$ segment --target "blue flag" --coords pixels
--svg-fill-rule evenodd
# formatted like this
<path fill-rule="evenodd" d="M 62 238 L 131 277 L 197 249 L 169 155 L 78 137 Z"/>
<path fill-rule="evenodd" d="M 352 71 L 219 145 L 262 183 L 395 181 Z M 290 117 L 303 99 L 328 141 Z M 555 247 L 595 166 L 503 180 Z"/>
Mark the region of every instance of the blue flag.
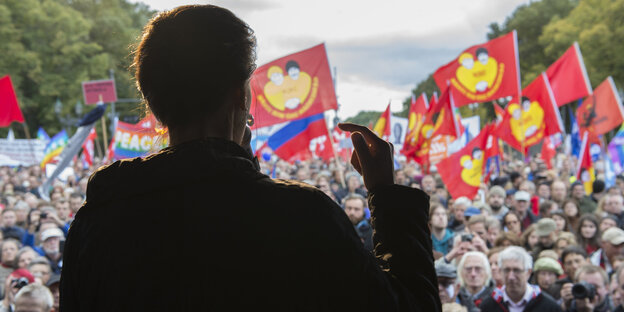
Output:
<path fill-rule="evenodd" d="M 571 108 L 568 105 L 568 110 L 570 118 L 571 126 L 571 134 L 570 132 L 571 140 L 571 153 L 578 158 L 581 148 L 581 143 L 580 133 L 579 129 L 578 124 L 574 115 Z"/>
<path fill-rule="evenodd" d="M 37 132 L 37 139 L 38 139 L 46 141 L 50 141 L 50 138 L 46 131 L 41 127 L 40 126 Z"/>

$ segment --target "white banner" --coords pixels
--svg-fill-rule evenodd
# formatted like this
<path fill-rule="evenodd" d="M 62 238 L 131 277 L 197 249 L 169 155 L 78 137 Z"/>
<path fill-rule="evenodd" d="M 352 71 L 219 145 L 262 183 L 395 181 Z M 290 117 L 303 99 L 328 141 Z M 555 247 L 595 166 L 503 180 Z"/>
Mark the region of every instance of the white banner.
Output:
<path fill-rule="evenodd" d="M 44 156 L 44 149 L 47 143 L 47 142 L 43 140 L 33 139 L 29 140 L 25 139 L 16 139 L 12 140 L 6 139 L 0 139 L 0 166 L 28 166 L 40 164 Z"/>

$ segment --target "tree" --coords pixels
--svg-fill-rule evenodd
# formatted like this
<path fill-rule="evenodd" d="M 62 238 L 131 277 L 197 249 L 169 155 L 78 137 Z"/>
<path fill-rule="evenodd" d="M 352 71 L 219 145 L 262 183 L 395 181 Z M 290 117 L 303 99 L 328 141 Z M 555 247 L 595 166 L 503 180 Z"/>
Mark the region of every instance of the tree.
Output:
<path fill-rule="evenodd" d="M 367 125 L 372 124 L 374 125 L 377 120 L 378 120 L 382 113 L 383 112 L 375 111 L 360 111 L 356 116 L 350 117 L 344 121 L 349 122 L 365 126 L 369 126 Z"/>
<path fill-rule="evenodd" d="M 574 41 L 578 41 L 581 49 L 589 77 L 593 86 L 597 86 L 609 75 L 613 76 L 615 83 L 620 84 L 624 82 L 624 59 L 620 56 L 624 46 L 624 4 L 624 0 L 584 0 L 565 17 L 554 20 L 544 28 L 543 34 L 539 39 L 540 43 L 544 45 L 546 55 L 556 58 L 564 52 Z"/>

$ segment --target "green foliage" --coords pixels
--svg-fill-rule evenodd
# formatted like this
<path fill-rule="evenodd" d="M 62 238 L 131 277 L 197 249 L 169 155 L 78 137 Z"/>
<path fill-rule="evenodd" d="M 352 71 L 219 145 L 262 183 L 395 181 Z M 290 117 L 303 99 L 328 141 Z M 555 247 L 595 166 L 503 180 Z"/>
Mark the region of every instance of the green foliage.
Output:
<path fill-rule="evenodd" d="M 374 125 L 377 120 L 378 120 L 382 113 L 383 112 L 375 111 L 360 111 L 356 116 L 350 117 L 344 121 L 349 122 L 365 126 L 367 126 L 371 124 Z"/>
<path fill-rule="evenodd" d="M 545 54 L 556 56 L 562 54 L 574 41 L 578 41 L 581 49 L 591 83 L 595 87 L 611 74 L 618 85 L 624 82 L 624 60 L 621 56 L 621 52 L 624 48 L 624 0 L 584 0 L 564 18 L 555 20 L 544 28 L 544 32 L 538 41 L 545 46 Z"/>
<path fill-rule="evenodd" d="M 435 82 L 433 78 L 433 74 L 430 74 L 426 79 L 417 84 L 416 88 L 412 90 L 412 94 L 416 96 L 420 96 L 424 92 L 427 96 L 429 100 L 435 91 L 440 95 L 440 91 Z M 397 116 L 403 117 L 407 117 L 409 112 L 409 108 L 411 101 L 411 96 L 403 100 L 403 110 Z"/>
<path fill-rule="evenodd" d="M 123 0 L 3 0 L 0 5 L 0 76 L 11 75 L 21 108 L 32 136 L 41 125 L 52 135 L 60 131 L 63 126 L 60 122 L 54 110 L 54 104 L 57 98 L 62 102 L 61 116 L 77 119 L 74 109 L 77 101 L 82 101 L 81 81 L 109 78 L 109 69 L 114 69 L 118 96 L 122 98 L 134 98 L 138 96 L 128 69 L 130 62 L 130 45 L 134 43 L 142 27 L 153 14 L 144 4 L 136 4 Z M 23 128 L 14 126 L 17 137 L 24 137 Z M 3 129 L 0 136 L 4 135 L 8 129 Z"/>

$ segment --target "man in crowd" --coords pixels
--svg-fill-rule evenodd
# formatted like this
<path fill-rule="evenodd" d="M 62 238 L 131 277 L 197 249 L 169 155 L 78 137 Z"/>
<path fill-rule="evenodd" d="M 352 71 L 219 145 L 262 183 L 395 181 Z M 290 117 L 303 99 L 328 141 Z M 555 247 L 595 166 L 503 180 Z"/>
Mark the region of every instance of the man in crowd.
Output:
<path fill-rule="evenodd" d="M 529 284 L 528 281 L 532 271 L 532 260 L 530 256 L 523 248 L 516 246 L 511 246 L 500 252 L 498 261 L 500 269 L 503 275 L 504 286 L 500 289 L 494 289 L 491 295 L 483 301 L 480 307 L 482 311 L 492 312 L 497 311 L 561 311 L 561 309 L 554 299 L 544 292 L 542 292 L 538 286 Z"/>
<path fill-rule="evenodd" d="M 568 311 L 589 311 L 602 312 L 613 311 L 614 307 L 613 307 L 608 294 L 608 283 L 609 281 L 607 275 L 603 269 L 594 265 L 589 264 L 583 266 L 577 271 L 575 281 L 577 283 L 583 282 L 592 285 L 595 289 L 595 296 L 590 298 L 588 297 L 575 299 L 571 291 L 565 293 L 565 297 L 562 293 L 562 306 Z"/>
<path fill-rule="evenodd" d="M 490 188 L 488 193 L 487 202 L 490 207 L 492 211 L 492 216 L 496 217 L 498 220 L 502 221 L 503 216 L 506 215 L 509 210 L 509 208 L 504 205 L 506 194 L 505 190 L 500 186 L 495 185 Z"/>
<path fill-rule="evenodd" d="M 590 257 L 591 264 L 601 267 L 610 275 L 615 269 L 612 265 L 616 256 L 623 254 L 624 248 L 624 230 L 616 227 L 611 227 L 602 234 L 601 248 L 594 252 Z"/>
<path fill-rule="evenodd" d="M 453 241 L 453 232 L 447 228 L 448 223 L 448 219 L 447 215 L 446 210 L 442 205 L 436 203 L 432 203 L 430 209 L 430 215 L 429 213 L 430 221 L 431 235 L 434 252 L 435 251 L 439 252 L 443 255 L 447 254 L 452 247 Z"/>
<path fill-rule="evenodd" d="M 460 280 L 461 287 L 457 296 L 457 302 L 463 306 L 467 307 L 469 311 L 477 311 L 484 299 L 490 295 L 494 287 L 491 282 L 491 271 L 489 263 L 485 254 L 478 251 L 471 251 L 464 254 L 459 263 L 457 269 Z"/>
<path fill-rule="evenodd" d="M 53 273 L 57 274 L 61 274 L 62 260 L 62 254 L 60 248 L 61 243 L 64 239 L 64 235 L 62 231 L 56 227 L 52 227 L 47 229 L 41 233 L 41 239 L 42 243 L 40 248 L 36 246 L 32 248 L 41 255 L 49 260 Z"/>
<path fill-rule="evenodd" d="M 459 232 L 464 230 L 465 226 L 465 218 L 464 214 L 466 210 L 471 206 L 471 202 L 468 198 L 464 197 L 458 197 L 454 202 L 452 206 L 452 215 L 449 221 L 449 228 L 455 232 Z"/>
<path fill-rule="evenodd" d="M 577 204 L 580 214 L 589 213 L 593 213 L 596 209 L 596 203 L 590 197 L 585 195 L 585 188 L 582 182 L 576 180 L 571 186 L 571 197 Z"/>
<path fill-rule="evenodd" d="M 543 257 L 538 259 L 534 264 L 533 271 L 535 282 L 540 288 L 543 291 L 554 297 L 551 291 L 553 286 L 557 280 L 557 276 L 561 275 L 563 271 L 560 264 L 556 260 L 549 257 Z"/>
<path fill-rule="evenodd" d="M 424 175 L 421 181 L 421 184 L 422 190 L 430 196 L 434 196 L 433 195 L 436 190 L 436 183 L 435 178 L 431 175 Z"/>
<path fill-rule="evenodd" d="M 552 183 L 551 188 L 551 199 L 558 204 L 559 207 L 563 207 L 563 205 L 567 197 L 567 190 L 566 185 L 563 181 L 559 180 L 557 180 Z"/>
<path fill-rule="evenodd" d="M 543 218 L 538 221 L 536 226 L 535 233 L 538 237 L 538 241 L 534 247 L 532 253 L 533 259 L 537 260 L 540 253 L 544 250 L 552 249 L 554 246 L 556 235 L 556 224 L 554 220 L 549 218 Z"/>
<path fill-rule="evenodd" d="M 2 226 L 0 229 L 2 232 L 4 238 L 14 238 L 21 242 L 26 232 L 24 229 L 16 225 L 17 219 L 16 211 L 13 209 L 4 209 L 1 214 L 1 218 Z"/>
<path fill-rule="evenodd" d="M 52 309 L 54 302 L 52 294 L 46 286 L 37 284 L 29 284 L 20 289 L 15 296 L 15 312 L 48 312 Z"/>
<path fill-rule="evenodd" d="M 605 200 L 604 211 L 614 216 L 619 220 L 619 224 L 624 224 L 624 198 L 620 195 L 607 195 Z"/>
<path fill-rule="evenodd" d="M 572 245 L 565 248 L 562 253 L 561 259 L 565 276 L 560 279 L 551 287 L 550 294 L 553 294 L 555 299 L 558 299 L 570 292 L 573 285 L 575 275 L 577 270 L 584 265 L 589 263 L 585 250 L 576 245 Z"/>
<path fill-rule="evenodd" d="M 343 199 L 343 203 L 345 213 L 355 228 L 356 232 L 362 241 L 367 250 L 373 250 L 372 234 L 373 230 L 369 222 L 365 217 L 366 199 L 357 193 L 349 193 Z"/>
<path fill-rule="evenodd" d="M 455 302 L 459 290 L 459 286 L 456 282 L 457 275 L 456 268 L 452 265 L 441 261 L 435 262 L 435 268 L 438 281 L 438 287 L 440 299 L 442 304 L 447 303 Z"/>
<path fill-rule="evenodd" d="M 538 219 L 530 210 L 530 194 L 525 191 L 517 191 L 514 195 L 514 205 L 513 209 L 520 217 L 521 226 L 523 231 L 532 224 L 536 222 Z"/>
<path fill-rule="evenodd" d="M 61 221 L 65 224 L 69 223 L 71 219 L 70 216 L 72 213 L 70 206 L 70 202 L 63 198 L 54 203 L 54 207 L 56 211 L 56 214 Z"/>
<path fill-rule="evenodd" d="M 81 207 L 84 201 L 83 197 L 80 193 L 76 192 L 75 192 L 70 195 L 69 202 L 72 215 L 72 216 L 76 216 L 75 215 Z"/>

